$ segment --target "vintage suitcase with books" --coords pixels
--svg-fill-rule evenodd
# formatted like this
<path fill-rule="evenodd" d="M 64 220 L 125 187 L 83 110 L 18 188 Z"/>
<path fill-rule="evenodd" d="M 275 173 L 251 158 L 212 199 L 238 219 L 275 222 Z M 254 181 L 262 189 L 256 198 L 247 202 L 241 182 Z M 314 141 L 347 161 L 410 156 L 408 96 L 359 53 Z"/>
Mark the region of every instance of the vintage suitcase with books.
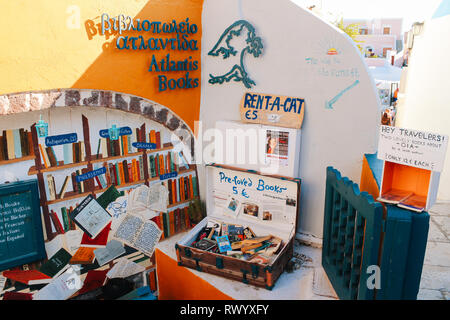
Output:
<path fill-rule="evenodd" d="M 293 255 L 294 241 L 298 217 L 301 179 L 270 175 L 264 175 L 256 172 L 225 166 L 212 164 L 206 166 L 206 200 L 207 216 L 200 222 L 184 237 L 175 246 L 177 254 L 178 265 L 221 276 L 271 290 L 287 264 Z"/>

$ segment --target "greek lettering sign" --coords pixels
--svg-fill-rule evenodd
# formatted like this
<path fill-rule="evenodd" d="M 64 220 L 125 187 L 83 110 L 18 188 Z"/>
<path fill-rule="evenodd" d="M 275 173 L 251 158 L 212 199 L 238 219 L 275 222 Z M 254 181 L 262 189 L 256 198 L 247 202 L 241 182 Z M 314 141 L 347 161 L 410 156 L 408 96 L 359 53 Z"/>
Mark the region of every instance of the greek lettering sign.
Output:
<path fill-rule="evenodd" d="M 138 142 L 134 142 L 133 141 L 132 146 L 139 149 L 156 149 L 156 144 L 154 143 Z"/>
<path fill-rule="evenodd" d="M 132 133 L 132 129 L 129 127 L 121 127 L 119 130 L 119 136 L 127 135 L 131 135 Z M 109 130 L 107 129 L 102 129 L 104 130 L 100 130 L 99 133 L 100 137 L 104 138 L 108 138 L 109 136 Z"/>
<path fill-rule="evenodd" d="M 160 175 L 160 181 L 165 180 L 177 177 L 178 173 L 176 172 L 170 172 L 172 173 L 168 173 Z"/>
<path fill-rule="evenodd" d="M 77 142 L 78 138 L 76 133 L 69 133 L 71 134 L 67 134 L 52 136 L 47 136 L 45 139 L 45 143 L 47 147 L 59 145 L 68 144 L 72 143 Z"/>
<path fill-rule="evenodd" d="M 378 158 L 383 160 L 415 167 L 438 172 L 442 172 L 448 143 L 448 136 L 446 135 L 432 133 L 416 130 L 407 129 L 389 126 L 381 126 L 380 130 L 378 148 Z"/>
<path fill-rule="evenodd" d="M 183 59 L 174 60 L 168 52 L 164 57 L 157 58 L 153 52 L 161 50 L 166 52 L 170 51 L 193 52 L 199 50 L 199 41 L 191 38 L 198 32 L 198 27 L 195 23 L 191 23 L 188 18 L 181 21 L 172 20 L 171 22 L 151 21 L 147 19 L 134 19 L 123 14 L 111 18 L 106 12 L 101 15 L 101 28 L 98 33 L 102 35 L 109 34 L 117 35 L 115 45 L 118 50 L 147 50 L 152 52 L 152 55 L 149 62 L 149 67 L 148 71 L 157 73 L 168 72 L 185 72 L 181 77 L 174 78 L 167 75 L 158 74 L 158 90 L 162 91 L 178 89 L 186 89 L 195 88 L 200 85 L 199 78 L 192 77 L 193 72 L 199 70 L 200 64 L 198 60 L 194 60 L 189 54 Z M 92 24 L 86 26 L 88 33 L 91 37 L 97 33 Z"/>
<path fill-rule="evenodd" d="M 26 181 L 0 185 L 0 271 L 46 258 L 38 194 L 37 180 Z"/>
<path fill-rule="evenodd" d="M 95 177 L 106 173 L 106 169 L 107 168 L 103 167 L 77 176 L 76 175 L 76 180 L 77 182 L 81 182 Z"/>
<path fill-rule="evenodd" d="M 242 98 L 240 107 L 241 119 L 244 122 L 254 123 L 300 129 L 304 118 L 305 100 L 300 98 L 285 96 L 280 96 L 247 92 Z"/>

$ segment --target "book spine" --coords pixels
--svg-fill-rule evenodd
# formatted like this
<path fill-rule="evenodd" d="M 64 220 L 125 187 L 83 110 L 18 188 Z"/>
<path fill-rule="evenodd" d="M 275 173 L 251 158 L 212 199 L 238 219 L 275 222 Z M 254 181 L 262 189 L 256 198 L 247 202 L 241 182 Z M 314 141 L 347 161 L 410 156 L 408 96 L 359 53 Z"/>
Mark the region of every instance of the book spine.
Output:
<path fill-rule="evenodd" d="M 192 179 L 193 183 L 193 191 L 194 197 L 198 197 L 199 196 L 198 191 L 197 177 L 195 176 L 194 175 Z"/>
<path fill-rule="evenodd" d="M 3 130 L 3 136 L 2 134 L 3 140 L 3 146 L 4 160 L 9 160 L 8 154 L 7 135 L 6 130 Z"/>
<path fill-rule="evenodd" d="M 159 223 L 158 225 L 162 232 L 161 239 L 162 241 L 165 238 L 164 233 L 164 222 L 163 224 L 164 218 L 164 213 L 162 212 L 160 212 L 159 217 Z"/>
<path fill-rule="evenodd" d="M 98 143 L 96 155 L 96 159 L 99 159 L 100 155 L 102 140 L 102 138 L 99 138 Z"/>
<path fill-rule="evenodd" d="M 115 166 L 113 164 L 109 163 L 108 165 L 110 176 L 109 174 L 111 181 L 111 185 L 115 185 L 116 187 L 117 183 L 115 171 Z"/>
<path fill-rule="evenodd" d="M 184 207 L 183 210 L 184 208 L 185 220 L 185 228 L 187 229 L 191 228 L 190 220 L 188 212 L 188 207 Z"/>
<path fill-rule="evenodd" d="M 5 160 L 4 151 L 4 141 L 3 143 L 4 139 L 3 136 L 0 136 L 0 161 Z"/>
<path fill-rule="evenodd" d="M 80 149 L 80 160 L 79 160 L 80 162 L 85 161 L 85 157 L 86 155 L 85 150 L 85 146 L 84 141 L 80 141 L 79 143 Z"/>
<path fill-rule="evenodd" d="M 77 176 L 75 172 L 73 172 L 72 174 L 71 172 L 72 184 L 73 190 L 75 193 L 79 193 L 78 184 L 76 181 L 76 176 Z"/>
<path fill-rule="evenodd" d="M 174 211 L 170 211 L 169 214 L 169 218 L 170 232 L 169 230 L 170 235 L 174 235 L 175 233 L 175 224 Z"/>
<path fill-rule="evenodd" d="M 173 179 L 171 182 L 172 186 L 172 191 L 173 189 L 172 196 L 172 203 L 177 203 L 177 179 Z"/>
<path fill-rule="evenodd" d="M 168 194 L 169 204 L 173 204 L 173 199 L 172 192 L 173 194 L 172 185 L 172 180 L 170 179 L 166 182 L 168 182 Z"/>
<path fill-rule="evenodd" d="M 117 185 L 120 186 L 123 182 L 122 177 L 120 172 L 119 163 L 116 163 L 115 165 L 116 173 L 116 177 Z"/>
<path fill-rule="evenodd" d="M 125 136 L 127 137 L 128 154 L 131 154 L 133 152 L 132 147 L 132 138 L 131 138 L 132 136 L 130 135 Z"/>
<path fill-rule="evenodd" d="M 63 234 L 65 233 L 61 223 L 56 213 L 52 209 L 50 212 L 50 217 L 58 234 Z"/>
<path fill-rule="evenodd" d="M 161 149 L 161 134 L 159 131 L 155 133 L 156 147 L 157 149 Z"/>
<path fill-rule="evenodd" d="M 122 164 L 122 166 L 121 168 L 123 172 L 123 176 L 125 183 L 129 183 L 130 182 L 128 169 L 128 165 L 127 160 L 123 160 L 121 164 Z"/>
<path fill-rule="evenodd" d="M 47 176 L 47 180 L 49 196 L 49 200 L 56 200 L 56 193 L 55 189 L 54 180 L 53 176 L 50 174 L 48 175 Z"/>
<path fill-rule="evenodd" d="M 70 228 L 69 223 L 69 219 L 67 213 L 67 208 L 63 207 L 61 209 L 61 213 L 63 220 L 63 224 L 64 230 L 65 232 L 69 231 Z"/>
<path fill-rule="evenodd" d="M 28 154 L 30 155 L 34 155 L 34 147 L 32 139 L 32 134 L 29 130 L 27 133 L 28 145 L 29 150 Z"/>
<path fill-rule="evenodd" d="M 155 173 L 156 175 L 154 176 L 158 176 L 160 175 L 159 166 L 159 156 L 157 153 L 154 157 L 154 161 Z"/>
<path fill-rule="evenodd" d="M 123 137 L 122 135 L 123 143 L 123 149 L 124 155 L 128 155 L 128 136 L 124 135 Z"/>
<path fill-rule="evenodd" d="M 49 167 L 49 163 L 47 157 L 47 155 L 44 149 L 41 144 L 39 144 L 39 148 L 41 155 L 42 161 L 44 165 L 45 168 L 48 168 Z M 9 157 L 9 154 L 8 155 Z"/>
<path fill-rule="evenodd" d="M 24 157 L 28 155 L 28 153 L 27 140 L 25 134 L 25 130 L 22 128 L 20 128 L 19 131 L 20 146 L 21 152 L 21 157 Z"/>
<path fill-rule="evenodd" d="M 144 161 L 143 156 L 139 156 L 138 159 L 139 159 L 138 164 L 138 174 L 140 178 L 138 179 L 141 180 L 145 179 L 144 168 Z"/>

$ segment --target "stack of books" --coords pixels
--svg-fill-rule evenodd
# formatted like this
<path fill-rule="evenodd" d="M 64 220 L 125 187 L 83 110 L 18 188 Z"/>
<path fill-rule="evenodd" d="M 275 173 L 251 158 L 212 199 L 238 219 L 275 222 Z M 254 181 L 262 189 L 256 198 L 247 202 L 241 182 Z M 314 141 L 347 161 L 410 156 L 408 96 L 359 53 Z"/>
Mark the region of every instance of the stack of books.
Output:
<path fill-rule="evenodd" d="M 174 172 L 178 172 L 179 169 L 177 164 L 178 163 L 178 154 L 175 152 L 169 152 L 166 154 L 159 154 L 149 155 L 149 176 L 153 178 L 164 174 Z"/>
<path fill-rule="evenodd" d="M 161 239 L 164 239 L 191 228 L 188 212 L 188 208 L 187 206 L 183 208 L 178 208 L 172 211 L 161 213 L 157 216 L 152 219 L 158 226 L 163 232 Z"/>
<path fill-rule="evenodd" d="M 169 205 L 174 204 L 188 200 L 198 197 L 198 194 L 196 177 L 192 175 L 187 176 L 183 176 L 176 179 L 169 179 L 164 182 L 168 188 L 169 194 L 168 199 Z"/>
<path fill-rule="evenodd" d="M 50 167 L 54 167 L 62 164 L 67 165 L 68 164 L 77 163 L 85 161 L 86 155 L 85 150 L 85 146 L 83 141 L 79 141 L 71 144 L 63 144 L 64 159 L 63 163 L 57 160 L 56 154 L 52 146 L 44 148 L 41 144 L 39 144 L 40 154 L 41 152 L 42 161 L 45 167 L 46 168 Z"/>
<path fill-rule="evenodd" d="M 62 223 L 57 214 L 54 210 L 50 210 L 50 218 L 55 228 L 55 229 L 58 234 L 63 234 L 71 230 L 76 230 L 76 227 L 74 222 L 69 217 L 69 213 L 73 211 L 73 207 L 68 208 L 64 207 L 63 207 L 59 210 L 61 210 Z"/>
<path fill-rule="evenodd" d="M 139 155 L 138 159 L 134 159 L 128 160 L 118 161 L 114 163 L 104 163 L 103 165 L 106 169 L 106 183 L 109 187 L 111 185 L 119 186 L 123 184 L 136 182 L 144 180 L 144 176 L 143 157 Z M 99 180 L 101 188 L 106 188 Z"/>
<path fill-rule="evenodd" d="M 3 130 L 3 134 L 0 137 L 0 161 L 7 160 L 18 159 L 27 156 L 34 155 L 32 139 L 31 132 L 22 128 L 20 129 L 15 129 Z"/>

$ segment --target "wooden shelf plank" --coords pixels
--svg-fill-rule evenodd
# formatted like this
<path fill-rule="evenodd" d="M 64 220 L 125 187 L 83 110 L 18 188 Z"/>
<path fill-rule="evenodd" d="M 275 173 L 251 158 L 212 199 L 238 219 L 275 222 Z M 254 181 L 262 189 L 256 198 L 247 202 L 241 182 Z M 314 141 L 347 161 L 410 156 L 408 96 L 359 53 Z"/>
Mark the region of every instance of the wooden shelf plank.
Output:
<path fill-rule="evenodd" d="M 68 169 L 78 167 L 85 166 L 89 163 L 86 161 L 75 163 L 67 164 L 63 164 L 63 161 L 59 161 L 58 164 L 60 165 L 41 169 L 41 172 L 51 172 Z M 35 166 L 33 166 L 29 169 L 28 174 L 29 175 L 33 175 L 38 173 Z"/>
<path fill-rule="evenodd" d="M 185 169 L 181 170 L 178 171 L 178 175 L 180 175 L 191 172 L 195 172 L 195 168 L 191 165 L 189 169 Z M 159 174 L 158 176 L 150 178 L 149 177 L 149 182 L 155 181 L 160 179 L 159 176 L 160 178 Z"/>
<path fill-rule="evenodd" d="M 90 192 L 79 193 L 73 192 L 67 192 L 63 199 L 50 200 L 45 203 L 48 205 L 50 205 L 66 201 L 73 200 L 79 198 L 83 198 L 92 193 Z"/>
<path fill-rule="evenodd" d="M 34 154 L 29 156 L 27 156 L 19 158 L 7 160 L 1 160 L 0 162 L 0 166 L 3 165 L 15 163 L 26 161 L 34 160 L 35 158 Z"/>
<path fill-rule="evenodd" d="M 91 158 L 91 163 L 95 163 L 120 159 L 126 158 L 129 157 L 139 156 L 143 155 L 143 152 L 136 152 L 131 154 L 116 156 L 100 158 L 96 159 L 97 155 L 93 155 Z M 166 144 L 165 144 L 163 148 L 151 150 L 146 150 L 147 154 L 160 152 L 164 151 L 171 150 L 173 149 L 173 145 L 170 143 Z"/>

